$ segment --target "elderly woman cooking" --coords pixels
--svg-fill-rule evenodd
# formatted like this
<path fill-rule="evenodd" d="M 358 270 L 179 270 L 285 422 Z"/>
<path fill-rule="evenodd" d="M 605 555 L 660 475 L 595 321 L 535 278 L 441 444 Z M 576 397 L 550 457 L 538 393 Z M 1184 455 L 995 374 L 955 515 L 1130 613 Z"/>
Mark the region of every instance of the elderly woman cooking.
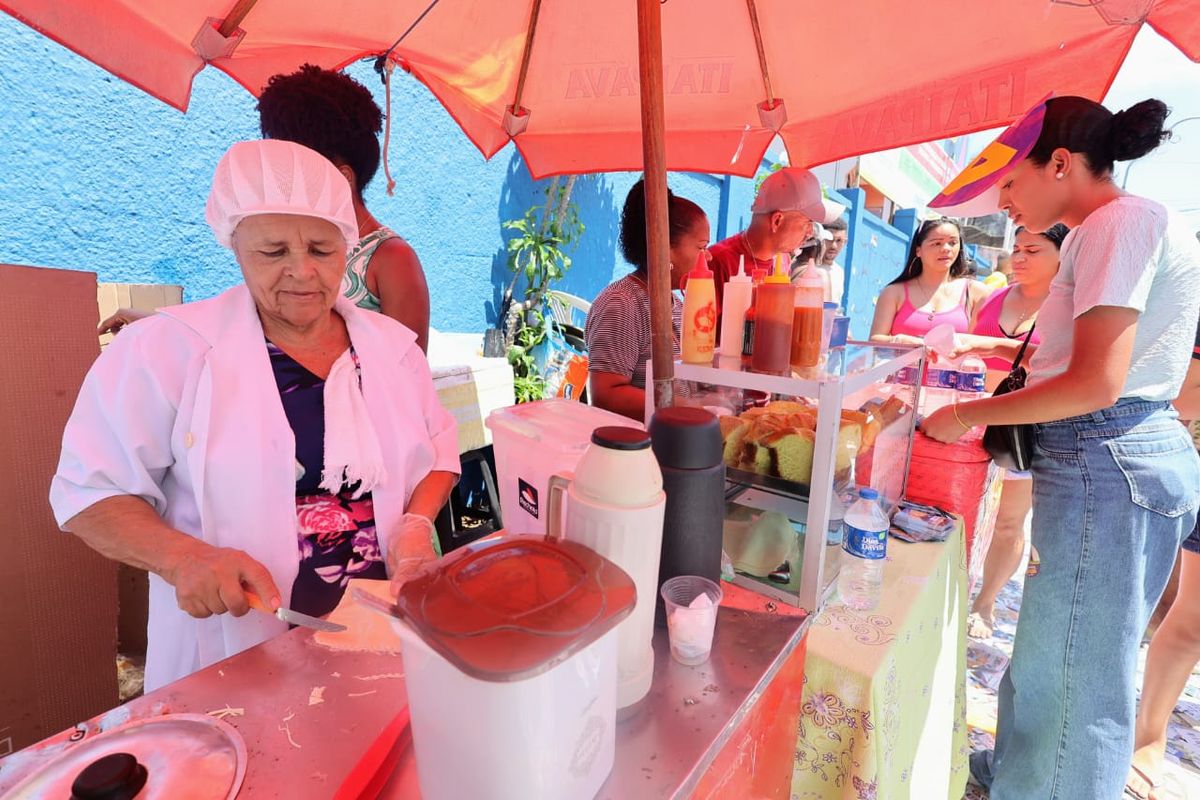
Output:
<path fill-rule="evenodd" d="M 245 283 L 209 300 L 173 307 L 129 327 L 96 361 L 85 381 L 68 425 L 50 499 L 59 524 L 105 556 L 151 572 L 146 685 L 151 690 L 283 632 L 288 626 L 268 613 L 246 614 L 255 595 L 273 610 L 283 605 L 316 616 L 333 610 L 351 577 L 404 579 L 435 556 L 431 520 L 446 501 L 459 469 L 455 423 L 438 402 L 428 366 L 412 331 L 388 317 L 359 310 L 339 294 L 348 250 L 358 239 L 350 185 L 333 164 L 312 150 L 284 140 L 235 143 L 218 164 L 205 216 L 220 243 L 234 251 Z"/>

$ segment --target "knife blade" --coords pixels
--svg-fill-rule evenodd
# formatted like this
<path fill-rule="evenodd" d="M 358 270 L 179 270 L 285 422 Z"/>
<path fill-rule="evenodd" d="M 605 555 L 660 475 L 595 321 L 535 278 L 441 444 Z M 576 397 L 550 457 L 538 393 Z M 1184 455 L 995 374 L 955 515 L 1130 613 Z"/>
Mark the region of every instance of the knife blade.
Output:
<path fill-rule="evenodd" d="M 246 590 L 246 595 L 251 608 L 274 616 L 287 623 L 323 632 L 339 632 L 347 630 L 347 626 L 322 619 L 283 607 L 273 612 L 269 608 L 258 595 Z"/>

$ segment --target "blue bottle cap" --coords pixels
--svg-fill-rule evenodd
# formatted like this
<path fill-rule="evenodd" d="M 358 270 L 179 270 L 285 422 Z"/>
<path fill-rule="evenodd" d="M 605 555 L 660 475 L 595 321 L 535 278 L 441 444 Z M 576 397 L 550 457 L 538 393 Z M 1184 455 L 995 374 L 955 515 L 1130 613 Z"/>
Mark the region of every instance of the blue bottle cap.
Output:
<path fill-rule="evenodd" d="M 861 499 L 871 500 L 875 500 L 879 499 L 878 491 L 872 488 L 864 488 L 860 490 L 859 495 Z"/>

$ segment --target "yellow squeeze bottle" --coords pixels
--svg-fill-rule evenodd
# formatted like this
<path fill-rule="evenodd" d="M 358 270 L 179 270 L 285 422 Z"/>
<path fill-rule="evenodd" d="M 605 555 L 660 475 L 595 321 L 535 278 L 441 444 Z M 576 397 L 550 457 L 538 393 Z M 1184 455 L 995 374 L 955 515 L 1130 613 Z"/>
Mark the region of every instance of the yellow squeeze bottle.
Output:
<path fill-rule="evenodd" d="M 716 340 L 717 313 L 713 272 L 709 269 L 705 252 L 700 252 L 694 269 L 687 276 L 683 313 L 681 355 L 683 363 L 712 365 Z"/>

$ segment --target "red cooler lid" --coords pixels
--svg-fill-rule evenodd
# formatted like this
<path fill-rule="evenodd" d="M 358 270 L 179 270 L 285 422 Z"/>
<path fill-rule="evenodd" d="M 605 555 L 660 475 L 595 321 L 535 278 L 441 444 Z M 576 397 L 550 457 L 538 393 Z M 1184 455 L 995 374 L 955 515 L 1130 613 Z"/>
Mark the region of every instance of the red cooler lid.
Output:
<path fill-rule="evenodd" d="M 601 637 L 632 612 L 637 593 L 632 579 L 617 566 L 579 543 L 516 535 L 460 550 L 443 559 L 435 570 L 405 584 L 395 603 L 402 618 L 428 645 L 467 675 L 487 681 L 512 681 L 526 679 L 545 672 Z"/>

